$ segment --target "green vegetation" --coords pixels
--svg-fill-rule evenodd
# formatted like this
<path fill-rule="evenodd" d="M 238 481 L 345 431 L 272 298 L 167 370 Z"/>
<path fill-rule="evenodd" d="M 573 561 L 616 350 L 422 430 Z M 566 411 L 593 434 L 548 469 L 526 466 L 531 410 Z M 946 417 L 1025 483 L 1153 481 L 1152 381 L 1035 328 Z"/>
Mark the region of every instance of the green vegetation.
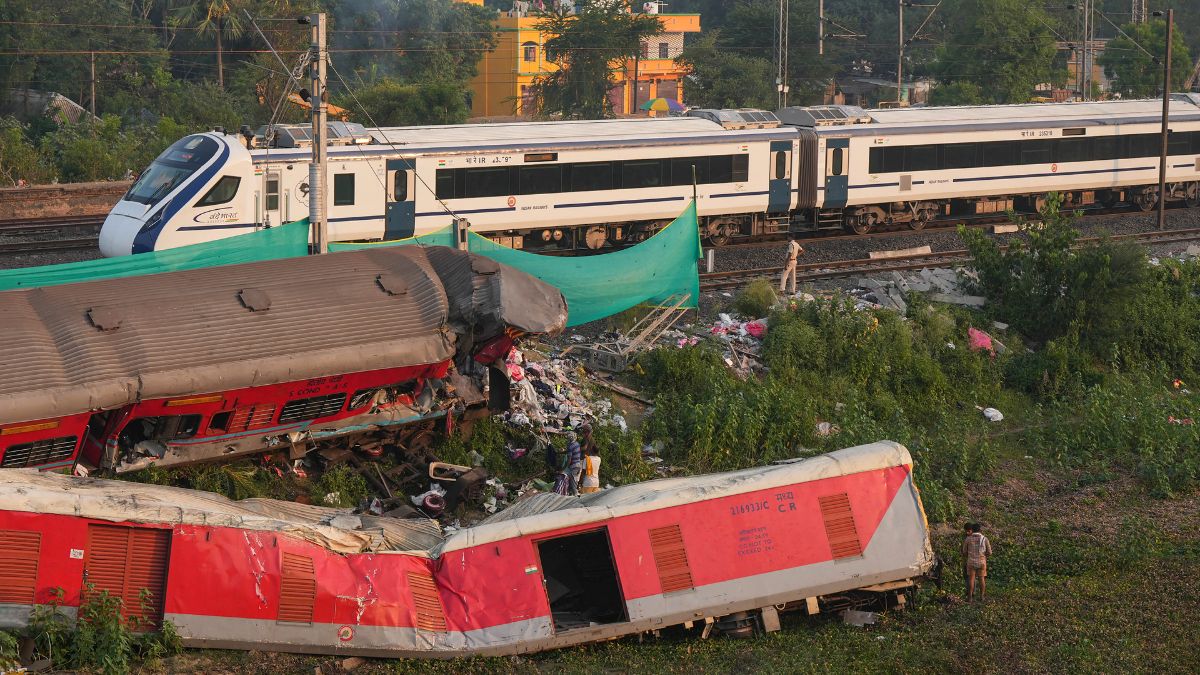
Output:
<path fill-rule="evenodd" d="M 1162 57 L 1165 53 L 1166 37 L 1166 22 L 1160 18 L 1140 24 L 1129 23 L 1121 27 L 1126 36 L 1118 36 L 1109 41 L 1097 62 L 1104 67 L 1105 75 L 1112 80 L 1112 90 L 1128 98 L 1147 98 L 1160 94 L 1162 81 Z M 1183 30 L 1176 26 L 1172 42 L 1172 90 L 1180 91 L 1191 73 L 1193 65 Z"/>
<path fill-rule="evenodd" d="M 772 283 L 764 279 L 760 279 L 753 282 L 735 298 L 735 309 L 745 316 L 759 318 L 767 316 L 776 302 L 777 296 Z"/>
<path fill-rule="evenodd" d="M 157 632 L 141 617 L 122 618 L 123 600 L 104 591 L 97 592 L 89 583 L 85 601 L 78 608 L 78 620 L 72 621 L 60 608 L 64 593 L 60 588 L 50 603 L 36 606 L 22 636 L 33 641 L 33 659 L 51 659 L 57 670 L 78 669 L 110 675 L 127 674 L 136 663 L 152 664 L 182 651 L 182 642 L 173 625 L 167 620 Z M 141 599 L 144 614 L 149 612 L 149 593 L 143 589 Z M 0 648 L 14 637 L 10 633 L 0 633 Z M 0 652 L 1 662 L 5 652 Z"/>

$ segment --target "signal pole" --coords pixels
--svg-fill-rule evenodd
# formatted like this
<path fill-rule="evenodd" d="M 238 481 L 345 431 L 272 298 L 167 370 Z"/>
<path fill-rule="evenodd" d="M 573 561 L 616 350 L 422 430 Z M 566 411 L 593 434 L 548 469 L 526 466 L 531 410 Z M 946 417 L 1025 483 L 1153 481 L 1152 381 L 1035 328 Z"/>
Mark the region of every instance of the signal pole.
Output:
<path fill-rule="evenodd" d="M 310 70 L 311 78 L 312 142 L 312 159 L 309 172 L 309 184 L 310 188 L 309 207 L 314 251 L 319 254 L 328 253 L 328 228 L 326 203 L 326 159 L 327 111 L 328 97 L 326 87 L 327 52 L 326 47 L 326 14 L 317 13 L 306 17 L 311 24 L 312 36 L 310 50 L 311 55 Z"/>

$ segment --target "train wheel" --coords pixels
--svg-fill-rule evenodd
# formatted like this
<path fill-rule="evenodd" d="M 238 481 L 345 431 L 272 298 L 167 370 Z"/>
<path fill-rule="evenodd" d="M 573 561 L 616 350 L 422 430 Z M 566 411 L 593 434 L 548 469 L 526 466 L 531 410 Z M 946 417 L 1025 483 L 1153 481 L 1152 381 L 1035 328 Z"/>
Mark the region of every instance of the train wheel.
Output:
<path fill-rule="evenodd" d="M 933 211 L 929 209 L 919 209 L 916 213 L 913 219 L 908 223 L 911 230 L 918 231 L 922 230 L 933 220 Z"/>
<path fill-rule="evenodd" d="M 1154 209 L 1158 201 L 1156 189 L 1150 188 L 1145 188 L 1135 193 L 1132 200 L 1133 204 L 1140 210 L 1144 212 L 1148 212 Z"/>
<path fill-rule="evenodd" d="M 1185 196 L 1184 200 L 1187 207 L 1191 208 L 1195 208 L 1200 205 L 1200 183 L 1192 183 L 1188 184 L 1185 190 Z"/>
<path fill-rule="evenodd" d="M 597 250 L 603 247 L 607 241 L 608 235 L 606 226 L 592 226 L 587 229 L 584 236 L 584 242 L 587 248 L 593 250 Z"/>
<path fill-rule="evenodd" d="M 862 216 L 857 215 L 849 215 L 845 217 L 845 227 L 855 234 L 864 235 L 870 233 L 873 228 L 873 223 Z"/>

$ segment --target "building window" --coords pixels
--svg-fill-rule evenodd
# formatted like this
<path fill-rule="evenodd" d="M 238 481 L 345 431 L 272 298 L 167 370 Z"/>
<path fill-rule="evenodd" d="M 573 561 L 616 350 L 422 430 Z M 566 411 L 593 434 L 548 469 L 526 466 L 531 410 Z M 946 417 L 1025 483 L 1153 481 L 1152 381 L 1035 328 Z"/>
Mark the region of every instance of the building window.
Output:
<path fill-rule="evenodd" d="M 661 59 L 665 59 L 669 58 L 669 51 L 670 53 L 669 43 L 665 42 L 660 42 L 658 46 L 659 58 Z"/>
<path fill-rule="evenodd" d="M 644 41 L 640 43 L 640 54 L 641 58 L 649 58 L 649 43 Z"/>
<path fill-rule="evenodd" d="M 522 44 L 523 60 L 526 62 L 536 62 L 537 58 L 537 44 L 534 42 L 526 42 Z"/>
<path fill-rule="evenodd" d="M 351 173 L 335 174 L 334 179 L 334 206 L 353 205 L 355 202 L 355 174 Z"/>

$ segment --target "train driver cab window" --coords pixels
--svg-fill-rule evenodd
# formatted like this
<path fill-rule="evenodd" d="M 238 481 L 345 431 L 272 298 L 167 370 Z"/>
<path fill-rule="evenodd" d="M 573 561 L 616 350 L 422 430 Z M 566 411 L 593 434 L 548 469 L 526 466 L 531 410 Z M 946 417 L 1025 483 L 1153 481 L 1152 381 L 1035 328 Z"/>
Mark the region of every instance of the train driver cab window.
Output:
<path fill-rule="evenodd" d="M 396 170 L 393 177 L 392 196 L 392 201 L 401 202 L 408 200 L 408 180 L 409 172 L 406 170 Z"/>
<path fill-rule="evenodd" d="M 194 206 L 206 206 L 223 204 L 232 200 L 236 193 L 240 184 L 240 177 L 234 176 L 223 176 Z"/>
<path fill-rule="evenodd" d="M 355 173 L 334 174 L 334 206 L 343 206 L 354 205 L 355 201 Z"/>

